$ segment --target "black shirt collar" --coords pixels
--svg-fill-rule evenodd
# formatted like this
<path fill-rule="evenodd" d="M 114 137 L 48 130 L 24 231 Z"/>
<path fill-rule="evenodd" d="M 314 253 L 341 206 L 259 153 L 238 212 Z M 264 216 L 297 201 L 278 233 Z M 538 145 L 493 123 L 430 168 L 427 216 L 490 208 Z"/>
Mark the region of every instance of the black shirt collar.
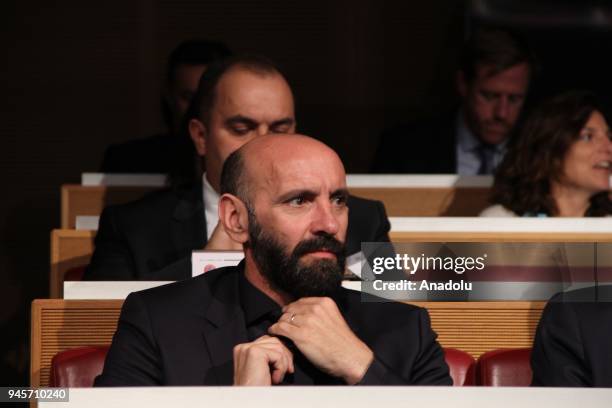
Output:
<path fill-rule="evenodd" d="M 278 319 L 281 314 L 281 307 L 269 297 L 257 288 L 248 280 L 243 271 L 239 276 L 239 289 L 242 309 L 247 327 L 260 320 L 263 316 L 271 315 Z"/>

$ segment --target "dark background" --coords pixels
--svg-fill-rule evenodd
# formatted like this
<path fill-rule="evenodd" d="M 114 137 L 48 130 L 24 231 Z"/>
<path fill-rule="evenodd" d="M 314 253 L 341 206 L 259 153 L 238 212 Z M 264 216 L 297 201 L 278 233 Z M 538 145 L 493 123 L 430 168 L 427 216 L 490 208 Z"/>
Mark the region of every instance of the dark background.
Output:
<path fill-rule="evenodd" d="M 29 305 L 32 298 L 48 296 L 49 233 L 59 226 L 61 183 L 79 183 L 82 171 L 97 171 L 106 145 L 158 133 L 163 129 L 160 111 L 160 92 L 167 55 L 182 40 L 195 37 L 224 41 L 236 52 L 262 53 L 282 65 L 294 90 L 297 103 L 298 130 L 324 140 L 339 152 L 349 173 L 367 172 L 382 129 L 400 120 L 452 109 L 456 102 L 453 86 L 456 59 L 465 34 L 481 21 L 512 25 L 527 35 L 540 59 L 542 70 L 535 97 L 568 87 L 590 87 L 607 96 L 611 88 L 609 12 L 597 2 L 535 1 L 526 6 L 503 0 L 471 2 L 446 0 L 408 1 L 237 0 L 31 1 L 0 1 L 0 305 L 0 385 L 27 384 Z"/>

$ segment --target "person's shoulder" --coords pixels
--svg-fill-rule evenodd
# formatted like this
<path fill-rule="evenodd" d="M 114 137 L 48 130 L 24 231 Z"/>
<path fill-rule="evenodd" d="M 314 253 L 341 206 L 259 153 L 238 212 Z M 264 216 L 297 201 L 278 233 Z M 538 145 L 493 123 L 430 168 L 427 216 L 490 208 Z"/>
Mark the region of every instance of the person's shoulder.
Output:
<path fill-rule="evenodd" d="M 491 206 L 484 209 L 479 215 L 479 217 L 503 217 L 507 218 L 512 217 L 517 217 L 519 216 L 499 203 Z"/>
<path fill-rule="evenodd" d="M 393 301 L 378 297 L 374 295 L 350 289 L 341 288 L 341 297 L 345 303 L 346 309 L 353 312 L 356 311 L 366 322 L 370 319 L 372 324 L 377 319 L 381 319 L 385 320 L 395 318 L 401 320 L 418 318 L 420 314 L 427 313 L 424 308 L 411 304 Z"/>
<path fill-rule="evenodd" d="M 176 200 L 175 196 L 171 190 L 167 189 L 163 189 L 148 193 L 144 196 L 134 201 L 126 203 L 109 205 L 105 207 L 101 215 L 101 226 L 105 220 L 112 219 L 115 223 L 124 221 L 130 224 L 135 221 L 142 219 L 151 219 L 151 213 L 159 214 L 161 210 L 172 207 Z"/>
<path fill-rule="evenodd" d="M 583 329 L 592 330 L 606 324 L 612 319 L 612 285 L 601 285 L 565 291 L 558 293 L 549 299 L 543 312 L 541 321 L 545 326 L 550 324 L 564 326 L 571 321 L 580 321 Z M 574 316 L 571 319 L 567 316 Z"/>
<path fill-rule="evenodd" d="M 187 196 L 187 192 L 170 187 L 152 191 L 146 194 L 137 200 L 126 203 L 110 205 L 104 208 L 104 213 L 111 213 L 115 216 L 121 216 L 130 218 L 134 217 L 139 218 L 144 216 L 148 216 L 151 212 L 158 214 L 162 211 L 176 206 L 178 202 Z"/>
<path fill-rule="evenodd" d="M 601 303 L 609 307 L 612 306 L 612 285 L 595 285 L 587 287 L 573 289 L 558 293 L 551 297 L 548 303 L 553 304 L 563 303 L 571 305 Z"/>
<path fill-rule="evenodd" d="M 215 269 L 195 277 L 144 290 L 133 292 L 130 296 L 138 298 L 150 308 L 158 310 L 187 309 L 193 310 L 213 299 L 215 290 L 223 281 L 228 280 L 237 279 L 239 271 L 238 267 L 232 266 Z"/>

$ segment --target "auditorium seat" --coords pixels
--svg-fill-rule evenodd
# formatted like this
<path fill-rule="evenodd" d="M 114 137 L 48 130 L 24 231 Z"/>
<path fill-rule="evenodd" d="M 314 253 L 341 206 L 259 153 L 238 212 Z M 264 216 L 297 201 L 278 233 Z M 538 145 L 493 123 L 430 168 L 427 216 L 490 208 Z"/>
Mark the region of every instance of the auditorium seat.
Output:
<path fill-rule="evenodd" d="M 96 376 L 102 372 L 105 358 L 108 351 L 108 346 L 95 346 L 91 347 L 83 347 L 66 350 L 55 355 L 52 360 L 51 368 L 50 387 L 91 387 Z M 446 362 L 449 366 L 454 386 L 475 385 L 474 359 L 468 354 L 460 350 L 451 348 L 444 349 Z"/>
<path fill-rule="evenodd" d="M 104 361 L 109 348 L 109 346 L 91 346 L 71 349 L 60 352 L 53 357 L 51 365 L 50 382 L 50 387 L 92 387 L 95 377 L 101 373 L 104 365 Z"/>
<path fill-rule="evenodd" d="M 471 355 L 458 349 L 450 348 L 445 348 L 444 350 L 446 363 L 448 364 L 450 370 L 450 374 L 453 380 L 453 386 L 475 385 L 475 361 Z"/>
<path fill-rule="evenodd" d="M 478 384 L 486 386 L 529 386 L 532 379 L 532 373 L 530 363 L 531 348 L 522 348 L 520 349 L 500 349 L 487 352 L 480 356 L 476 368 Z"/>

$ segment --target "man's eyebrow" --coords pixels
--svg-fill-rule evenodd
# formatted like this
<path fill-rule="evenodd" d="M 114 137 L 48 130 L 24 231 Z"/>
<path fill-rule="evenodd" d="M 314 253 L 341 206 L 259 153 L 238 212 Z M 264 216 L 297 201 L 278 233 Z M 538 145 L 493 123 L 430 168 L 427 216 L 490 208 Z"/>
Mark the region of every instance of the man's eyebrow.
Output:
<path fill-rule="evenodd" d="M 282 119 L 274 121 L 271 126 L 272 127 L 274 127 L 286 125 L 292 125 L 295 123 L 295 119 L 291 117 L 287 117 Z"/>
<path fill-rule="evenodd" d="M 348 189 L 344 188 L 341 188 L 336 190 L 330 195 L 333 197 L 341 197 L 348 198 L 349 194 L 349 193 Z"/>
<path fill-rule="evenodd" d="M 245 124 L 251 126 L 256 126 L 257 122 L 251 118 L 240 115 L 235 115 L 225 120 L 225 124 L 227 125 L 240 124 Z"/>
<path fill-rule="evenodd" d="M 284 193 L 280 196 L 278 197 L 276 201 L 280 203 L 284 202 L 293 198 L 302 196 L 313 197 L 320 193 L 319 192 L 314 190 L 308 189 L 295 189 Z"/>

